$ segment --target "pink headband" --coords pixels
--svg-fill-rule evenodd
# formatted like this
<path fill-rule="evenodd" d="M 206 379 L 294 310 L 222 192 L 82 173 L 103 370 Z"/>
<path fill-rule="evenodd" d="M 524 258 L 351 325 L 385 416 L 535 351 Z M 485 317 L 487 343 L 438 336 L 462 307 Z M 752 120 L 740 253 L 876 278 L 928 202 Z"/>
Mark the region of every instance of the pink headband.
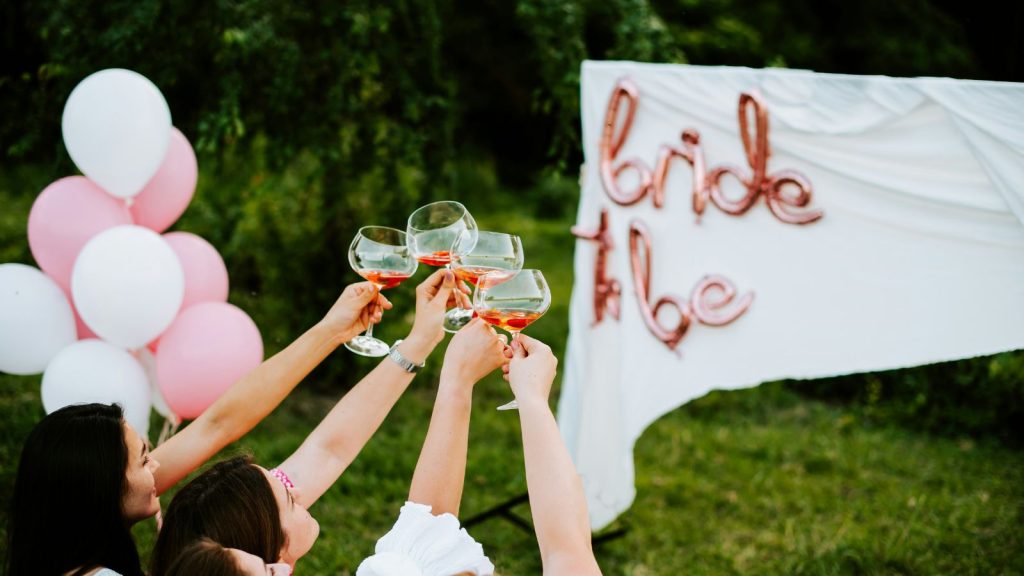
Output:
<path fill-rule="evenodd" d="M 278 468 L 270 469 L 269 473 L 280 481 L 286 488 L 290 489 L 294 489 L 295 485 L 284 471 Z"/>

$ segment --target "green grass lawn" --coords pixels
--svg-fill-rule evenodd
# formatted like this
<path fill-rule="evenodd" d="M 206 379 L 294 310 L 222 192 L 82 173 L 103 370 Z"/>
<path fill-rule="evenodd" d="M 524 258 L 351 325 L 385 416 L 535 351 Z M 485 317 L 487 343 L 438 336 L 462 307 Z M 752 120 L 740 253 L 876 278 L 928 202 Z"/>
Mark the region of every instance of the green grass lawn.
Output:
<path fill-rule="evenodd" d="M 628 528 L 625 536 L 598 546 L 597 556 L 606 574 L 1024 574 L 1021 527 L 1024 504 L 1024 458 L 1018 453 L 965 440 L 938 439 L 896 428 L 864 426 L 847 411 L 802 398 L 774 384 L 751 390 L 712 394 L 662 418 L 641 438 L 637 450 L 638 497 L 633 507 L 610 528 Z M 299 566 L 304 574 L 350 574 L 388 528 L 404 498 L 429 417 L 434 382 L 417 381 L 355 463 L 312 510 L 322 527 L 320 541 Z M 472 515 L 526 489 L 516 415 L 492 410 L 509 393 L 498 380 L 480 384 L 475 404 L 463 515 Z M 267 466 L 283 459 L 332 405 L 334 398 L 298 390 L 281 408 L 225 454 L 249 452 Z M 9 496 L 20 439 L 40 415 L 37 378 L 2 377 L 0 454 L 4 461 L 0 493 Z M 539 557 L 533 537 L 506 522 L 495 519 L 473 530 L 503 575 L 539 574 Z M 155 532 L 152 521 L 136 527 L 140 547 L 148 552 Z M 329 362 L 347 362 L 346 352 L 339 351 Z M 528 519 L 527 505 L 516 511 Z"/>
<path fill-rule="evenodd" d="M 710 394 L 666 415 L 647 430 L 636 448 L 637 496 L 634 506 L 608 529 L 626 529 L 625 536 L 601 544 L 595 551 L 606 574 L 651 575 L 798 574 L 1024 574 L 1024 454 L 987 441 L 942 438 L 863 420 L 858 409 L 830 405 L 801 397 L 777 382 L 749 390 Z M 430 371 L 416 380 L 361 456 L 312 510 L 322 527 L 320 540 L 299 566 L 299 574 L 351 574 L 392 522 L 405 496 L 427 425 L 436 384 Z M 526 491 L 517 416 L 493 408 L 511 397 L 502 380 L 492 376 L 477 386 L 463 512 L 465 518 Z M 523 235 L 528 266 L 543 268 L 552 286 L 555 304 L 547 316 L 529 329 L 531 334 L 551 342 L 561 356 L 566 332 L 573 242 L 566 223 L 522 218 L 506 223 L 481 217 L 481 228 L 496 227 Z M 273 465 L 289 455 L 343 392 L 316 373 L 249 435 L 220 456 L 251 452 L 261 464 Z M 5 521 L 21 441 L 42 414 L 38 378 L 0 375 L 0 523 Z M 540 574 L 539 554 L 532 536 L 509 523 L 495 519 L 473 529 L 503 576 Z M 15 243 L 32 199 L 0 197 L 12 210 L 0 214 L 0 226 L 7 230 L 0 252 L 11 258 L 26 251 Z M 390 315 L 377 332 L 389 340 L 408 331 L 408 316 Z M 326 361 L 353 370 L 365 370 L 369 364 L 340 349 Z M 147 557 L 154 537 L 153 521 L 136 527 L 139 545 Z M 411 287 L 402 286 L 389 294 L 395 300 L 412 298 Z M 444 351 L 440 348 L 428 362 L 439 363 Z M 155 418 L 151 437 L 155 439 L 161 422 Z M 268 353 L 286 343 L 271 340 Z M 527 505 L 516 512 L 528 519 Z"/>

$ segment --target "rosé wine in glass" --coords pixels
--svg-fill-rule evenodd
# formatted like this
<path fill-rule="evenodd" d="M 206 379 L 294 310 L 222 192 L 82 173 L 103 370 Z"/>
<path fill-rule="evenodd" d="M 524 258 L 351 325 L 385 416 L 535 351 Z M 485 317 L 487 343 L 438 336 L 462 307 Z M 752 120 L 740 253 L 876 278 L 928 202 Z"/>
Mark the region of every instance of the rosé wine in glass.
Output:
<path fill-rule="evenodd" d="M 352 268 L 361 276 L 382 290 L 395 287 L 415 273 L 418 264 L 409 247 L 407 234 L 397 229 L 379 226 L 365 226 L 358 231 L 349 248 L 349 261 Z M 370 323 L 365 334 L 356 337 L 344 345 L 351 351 L 364 356 L 377 357 L 387 355 L 390 347 L 384 342 L 372 336 L 374 324 Z"/>
<path fill-rule="evenodd" d="M 478 316 L 486 322 L 510 333 L 514 339 L 521 331 L 538 319 L 549 309 L 551 302 L 550 289 L 541 271 L 533 269 L 522 269 L 513 277 L 500 282 L 493 282 L 490 276 L 483 276 L 474 294 L 474 307 Z M 514 401 L 498 407 L 499 410 L 518 409 L 518 404 Z"/>

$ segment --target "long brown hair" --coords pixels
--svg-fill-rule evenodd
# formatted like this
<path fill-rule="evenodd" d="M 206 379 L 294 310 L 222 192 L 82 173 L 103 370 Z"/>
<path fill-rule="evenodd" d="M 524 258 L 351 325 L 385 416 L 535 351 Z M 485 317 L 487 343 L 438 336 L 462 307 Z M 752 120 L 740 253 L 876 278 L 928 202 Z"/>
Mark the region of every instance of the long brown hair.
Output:
<path fill-rule="evenodd" d="M 236 560 L 226 548 L 208 538 L 201 538 L 186 547 L 171 564 L 166 572 L 167 576 L 246 576 L 237 563 Z"/>
<path fill-rule="evenodd" d="M 258 467 L 253 464 L 250 457 L 244 456 L 218 463 L 191 481 L 175 495 L 164 517 L 163 525 L 153 552 L 151 571 L 153 576 L 165 576 L 174 562 L 188 546 L 205 537 L 227 548 L 236 548 L 257 556 L 269 563 L 277 561 L 286 541 L 273 491 L 266 477 Z"/>

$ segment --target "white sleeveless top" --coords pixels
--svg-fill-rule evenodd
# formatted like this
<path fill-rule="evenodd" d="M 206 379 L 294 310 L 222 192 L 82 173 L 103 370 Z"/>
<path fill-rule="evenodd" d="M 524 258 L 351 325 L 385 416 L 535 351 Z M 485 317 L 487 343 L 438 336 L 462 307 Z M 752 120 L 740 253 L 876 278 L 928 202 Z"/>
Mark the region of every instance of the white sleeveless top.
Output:
<path fill-rule="evenodd" d="M 401 509 L 399 517 L 392 529 L 377 541 L 374 555 L 364 560 L 357 569 L 356 576 L 451 576 L 467 573 L 477 576 L 493 576 L 494 566 L 484 554 L 483 549 L 460 525 L 456 517 L 448 513 L 436 516 L 431 513 L 431 507 L 407 501 Z"/>

